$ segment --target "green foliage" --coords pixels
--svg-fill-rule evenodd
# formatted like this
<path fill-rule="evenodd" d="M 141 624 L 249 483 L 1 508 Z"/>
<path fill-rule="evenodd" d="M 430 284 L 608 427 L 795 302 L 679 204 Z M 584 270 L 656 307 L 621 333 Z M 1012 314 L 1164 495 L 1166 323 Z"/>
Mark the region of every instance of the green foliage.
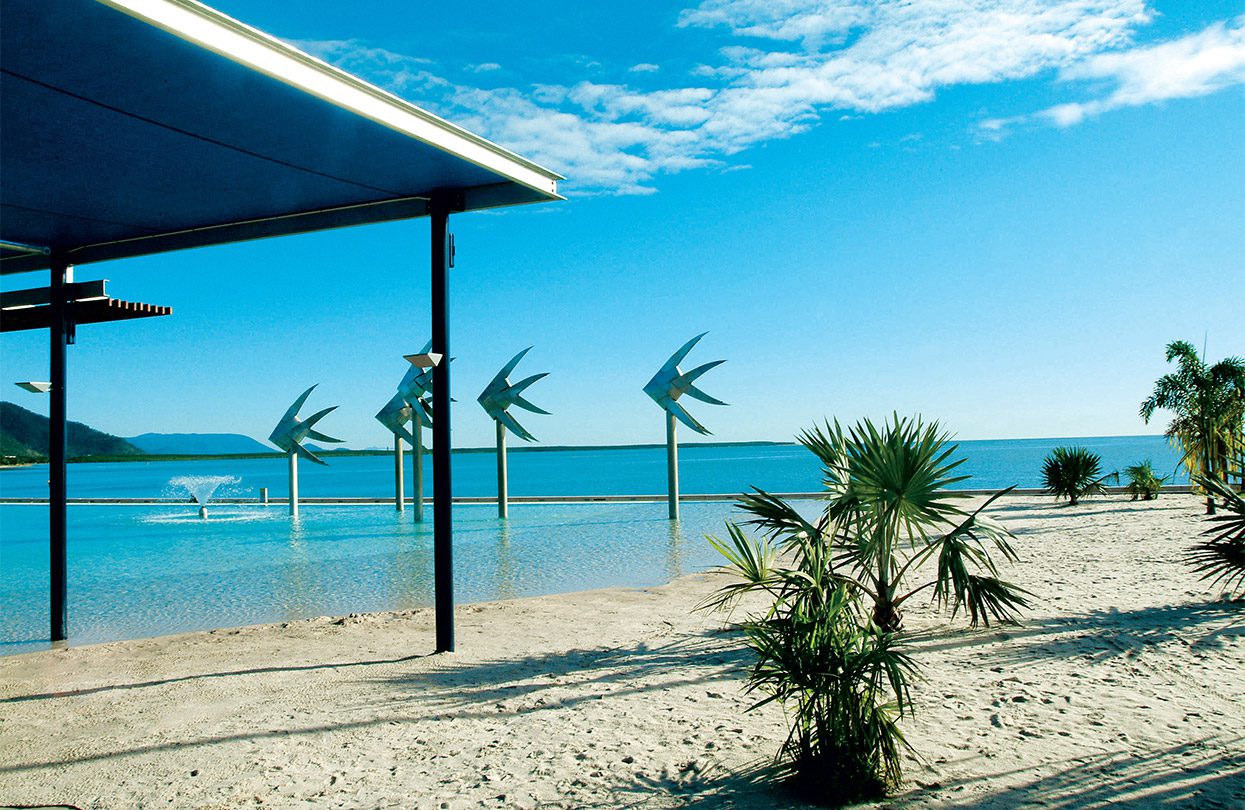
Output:
<path fill-rule="evenodd" d="M 5 446 L 25 447 L 40 460 L 45 460 L 49 439 L 49 419 L 9 402 L 0 402 L 0 438 L 4 439 Z M 66 427 L 67 453 L 69 457 L 78 457 L 112 455 L 136 455 L 142 452 L 124 439 L 95 430 L 84 424 L 70 421 Z"/>
<path fill-rule="evenodd" d="M 992 552 L 1014 561 L 1009 532 L 982 512 L 1001 492 L 970 513 L 957 505 L 966 495 L 946 489 L 967 477 L 954 474 L 963 459 L 950 460 L 956 449 L 937 426 L 897 417 L 879 427 L 866 419 L 845 433 L 837 423 L 803 432 L 798 441 L 820 458 L 827 504 L 819 520 L 806 520 L 790 503 L 760 490 L 741 496 L 739 507 L 751 516 L 744 524 L 759 530 L 753 539 L 736 523 L 728 523 L 729 541 L 709 540 L 728 562 L 720 570 L 733 578 L 701 606 L 720 610 L 734 605 L 747 593 L 763 593 L 768 604 L 765 612 L 744 622 L 749 646 L 758 654 L 748 687 L 784 705 L 793 715 L 792 733 L 778 754 L 779 769 L 810 797 L 822 803 L 843 803 L 882 795 L 899 783 L 903 738 L 896 722 L 909 710 L 908 682 L 915 674 L 915 664 L 898 644 L 902 604 L 924 590 L 954 615 L 964 609 L 972 625 L 1010 618 L 1027 604 L 1024 590 L 999 578 Z"/>
<path fill-rule="evenodd" d="M 1105 481 L 1110 478 L 1118 479 L 1118 473 L 1101 474 L 1101 457 L 1083 447 L 1057 447 L 1043 460 L 1042 473 L 1045 490 L 1057 498 L 1067 498 L 1070 505 L 1076 505 L 1081 498 L 1097 494 L 1106 494 Z"/>
<path fill-rule="evenodd" d="M 1182 449 L 1182 461 L 1188 469 L 1191 479 L 1213 478 L 1224 482 L 1243 475 L 1241 460 L 1245 451 L 1245 358 L 1230 357 L 1210 366 L 1201 358 L 1192 344 L 1176 340 L 1166 347 L 1166 361 L 1177 361 L 1177 370 L 1157 379 L 1153 392 L 1140 406 L 1140 415 L 1148 423 L 1156 410 L 1164 409 L 1174 413 L 1166 432 L 1170 440 Z M 1207 512 L 1213 514 L 1213 500 L 1208 497 Z"/>
<path fill-rule="evenodd" d="M 1163 485 L 1170 477 L 1159 477 L 1153 471 L 1151 461 L 1147 459 L 1143 462 L 1125 468 L 1124 473 L 1128 481 L 1126 488 L 1132 499 L 1152 500 L 1156 499 Z"/>
<path fill-rule="evenodd" d="M 916 665 L 899 646 L 894 633 L 882 632 L 868 621 L 851 584 L 834 574 L 826 547 L 813 535 L 793 542 L 793 565 L 778 565 L 776 549 L 770 540 L 752 541 L 736 524 L 728 524 L 729 543 L 709 539 L 730 563 L 724 568 L 739 579 L 720 590 L 703 607 L 728 607 L 748 591 L 765 591 L 773 600 L 766 611 L 741 623 L 749 646 L 757 655 L 746 689 L 764 695 L 752 708 L 778 701 L 791 717 L 790 731 L 775 758 L 776 773 L 810 801 L 833 806 L 882 797 L 898 786 L 902 775 L 902 752 L 907 746 L 897 722 L 910 709 L 909 680 L 916 676 Z"/>
<path fill-rule="evenodd" d="M 1208 522 L 1213 524 L 1202 533 L 1210 538 L 1193 547 L 1188 554 L 1189 563 L 1202 575 L 1202 579 L 1211 579 L 1213 586 L 1221 586 L 1240 597 L 1245 596 L 1245 498 L 1223 482 L 1216 479 L 1204 477 L 1197 481 L 1210 495 L 1220 497 L 1228 513 L 1208 518 Z"/>

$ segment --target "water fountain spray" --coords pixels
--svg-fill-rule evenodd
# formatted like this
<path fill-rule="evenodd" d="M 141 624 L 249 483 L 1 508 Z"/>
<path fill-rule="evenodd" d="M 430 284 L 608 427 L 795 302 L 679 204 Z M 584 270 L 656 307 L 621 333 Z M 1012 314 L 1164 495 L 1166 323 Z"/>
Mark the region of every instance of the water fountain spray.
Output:
<path fill-rule="evenodd" d="M 535 437 L 519 424 L 508 412 L 508 407 L 515 406 L 535 413 L 550 414 L 524 399 L 521 395 L 525 389 L 549 373 L 542 373 L 533 375 L 513 384 L 509 382 L 508 375 L 532 347 L 528 347 L 517 354 L 497 374 L 477 399 L 496 425 L 498 477 L 498 503 L 499 517 L 506 518 L 508 513 L 508 483 L 505 438 L 507 429 L 525 441 L 535 441 Z"/>
<path fill-rule="evenodd" d="M 681 371 L 678 365 L 706 333 L 702 333 L 690 340 L 671 356 L 643 389 L 667 414 L 668 501 L 670 519 L 677 520 L 679 515 L 678 453 L 676 431 L 676 419 L 699 434 L 707 435 L 711 432 L 693 418 L 677 400 L 684 394 L 708 403 L 723 406 L 728 404 L 705 393 L 693 385 L 694 381 L 708 371 L 724 362 L 720 360 L 709 362 L 686 372 Z"/>
<path fill-rule="evenodd" d="M 316 464 L 327 464 L 300 443 L 308 438 L 323 442 L 340 443 L 344 441 L 318 432 L 312 428 L 317 422 L 338 406 L 333 406 L 324 409 L 303 420 L 298 420 L 297 413 L 317 385 L 313 385 L 297 398 L 283 416 L 270 436 L 269 441 L 287 453 L 289 465 L 289 496 L 290 514 L 296 517 L 298 513 L 298 483 L 297 458 L 301 456 Z"/>
<path fill-rule="evenodd" d="M 169 486 L 179 487 L 185 490 L 199 506 L 199 517 L 207 520 L 207 506 L 217 489 L 222 485 L 238 483 L 241 479 L 235 476 L 180 476 L 170 479 Z"/>

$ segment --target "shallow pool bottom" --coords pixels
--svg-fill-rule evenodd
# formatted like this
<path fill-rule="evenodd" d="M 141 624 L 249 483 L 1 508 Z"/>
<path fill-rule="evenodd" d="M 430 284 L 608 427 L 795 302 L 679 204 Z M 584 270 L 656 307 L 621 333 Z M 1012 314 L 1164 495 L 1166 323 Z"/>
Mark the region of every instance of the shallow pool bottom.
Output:
<path fill-rule="evenodd" d="M 281 506 L 210 506 L 207 520 L 200 519 L 196 505 L 174 506 L 70 506 L 69 511 L 69 632 L 72 645 L 351 613 L 414 609 L 433 605 L 432 520 L 416 525 L 410 511 L 399 513 L 390 505 L 305 505 L 295 520 Z M 467 505 L 454 508 L 455 601 L 465 603 L 617 586 L 648 587 L 719 564 L 720 559 L 703 535 L 724 535 L 724 521 L 737 514 L 730 503 L 686 503 L 678 524 L 667 520 L 665 503 L 511 505 L 509 520 L 498 520 L 494 505 Z M 0 655 L 49 647 L 47 506 L 3 505 L 0 516 Z"/>

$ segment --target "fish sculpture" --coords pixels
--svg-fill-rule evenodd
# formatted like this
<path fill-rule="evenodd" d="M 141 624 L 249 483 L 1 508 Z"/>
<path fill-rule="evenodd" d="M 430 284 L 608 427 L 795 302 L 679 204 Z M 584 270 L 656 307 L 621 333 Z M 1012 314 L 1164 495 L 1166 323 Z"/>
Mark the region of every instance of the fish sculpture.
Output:
<path fill-rule="evenodd" d="M 410 446 L 415 447 L 416 440 L 408 425 L 413 415 L 413 409 L 407 402 L 401 393 L 397 393 L 375 416 L 378 421 L 397 436 L 407 442 Z"/>
<path fill-rule="evenodd" d="M 433 385 L 433 367 L 424 368 L 412 365 L 408 369 L 398 387 L 399 396 L 413 409 L 418 409 L 422 425 L 432 427 L 432 411 L 431 400 Z M 419 353 L 426 354 L 432 349 L 430 340 Z"/>
<path fill-rule="evenodd" d="M 287 453 L 295 454 L 315 463 L 328 465 L 300 443 L 307 438 L 322 442 L 340 443 L 344 440 L 334 438 L 318 432 L 312 428 L 317 422 L 338 407 L 334 406 L 321 410 L 304 420 L 297 418 L 297 413 L 313 391 L 317 386 L 313 385 L 297 398 L 279 422 L 269 438 L 270 442 Z"/>
<path fill-rule="evenodd" d="M 705 393 L 693 385 L 694 381 L 711 369 L 721 364 L 724 360 L 712 361 L 683 373 L 677 366 L 706 333 L 702 333 L 690 340 L 674 353 L 646 385 L 643 389 L 658 405 L 697 433 L 707 435 L 711 432 L 703 426 L 678 403 L 678 399 L 684 394 L 707 403 L 718 405 L 728 404 Z"/>
<path fill-rule="evenodd" d="M 509 383 L 508 376 L 532 347 L 528 347 L 517 354 L 498 373 L 477 399 L 488 415 L 503 425 L 515 435 L 527 441 L 535 441 L 534 437 L 509 414 L 507 409 L 514 406 L 539 414 L 549 414 L 549 412 L 534 405 L 521 396 L 522 392 L 535 382 L 549 374 L 543 373 L 533 375 L 513 384 Z"/>

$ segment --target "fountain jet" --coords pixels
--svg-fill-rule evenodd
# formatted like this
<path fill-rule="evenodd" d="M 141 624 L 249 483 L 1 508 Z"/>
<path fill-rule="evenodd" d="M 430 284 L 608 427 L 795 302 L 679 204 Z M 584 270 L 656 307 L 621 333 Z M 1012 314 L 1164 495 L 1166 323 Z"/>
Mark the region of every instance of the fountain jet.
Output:
<path fill-rule="evenodd" d="M 315 430 L 314 425 L 338 406 L 333 406 L 324 409 L 301 421 L 296 415 L 317 385 L 313 385 L 301 394 L 288 409 L 270 436 L 269 441 L 287 453 L 289 464 L 290 495 L 289 500 L 291 516 L 298 516 L 298 489 L 297 458 L 301 456 L 317 464 L 327 464 L 301 443 L 309 438 L 321 442 L 340 443 L 344 441 L 326 435 Z"/>
<path fill-rule="evenodd" d="M 508 376 L 532 347 L 528 347 L 517 354 L 503 367 L 478 397 L 479 402 L 486 412 L 496 423 L 498 475 L 498 503 L 499 517 L 506 518 L 508 513 L 508 481 L 505 439 L 507 429 L 525 441 L 535 441 L 535 437 L 522 426 L 507 410 L 512 406 L 541 414 L 550 414 L 522 397 L 522 393 L 535 382 L 545 377 L 548 373 L 535 374 L 513 384 L 509 382 Z"/>
<path fill-rule="evenodd" d="M 678 366 L 691 350 L 708 333 L 701 333 L 690 340 L 674 353 L 643 388 L 644 392 L 658 404 L 667 413 L 668 505 L 669 518 L 676 521 L 679 516 L 678 457 L 676 429 L 676 420 L 703 436 L 711 433 L 677 401 L 685 394 L 706 403 L 725 406 L 727 403 L 708 395 L 693 384 L 702 375 L 725 361 L 719 360 L 706 363 L 684 373 Z"/>
<path fill-rule="evenodd" d="M 178 476 L 169 480 L 170 486 L 180 487 L 190 494 L 193 501 L 199 505 L 199 517 L 207 520 L 207 505 L 219 486 L 238 483 L 241 479 L 235 476 Z"/>

